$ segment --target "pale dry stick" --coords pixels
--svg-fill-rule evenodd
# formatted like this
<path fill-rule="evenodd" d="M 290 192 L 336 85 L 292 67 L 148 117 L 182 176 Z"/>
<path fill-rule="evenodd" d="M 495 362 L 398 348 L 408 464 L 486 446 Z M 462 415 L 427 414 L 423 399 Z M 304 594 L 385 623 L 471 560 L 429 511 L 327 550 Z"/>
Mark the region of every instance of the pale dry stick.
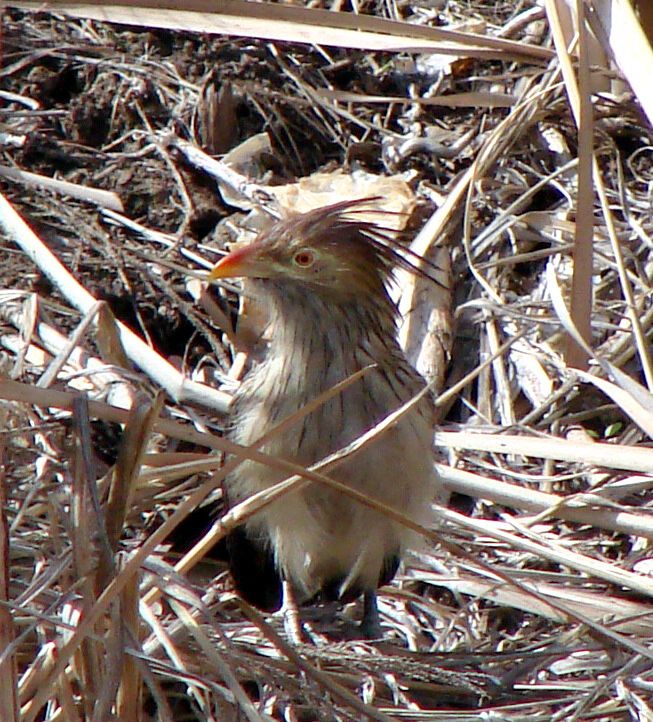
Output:
<path fill-rule="evenodd" d="M 139 101 L 134 99 L 133 101 L 135 108 L 150 136 L 154 141 L 154 146 L 157 152 L 167 166 L 171 175 L 176 181 L 177 191 L 183 203 L 186 218 L 188 219 L 193 208 L 194 204 L 190 197 L 186 183 L 176 164 L 171 159 L 166 144 L 159 142 L 154 130 L 151 125 L 147 116 L 141 107 Z"/>
<path fill-rule="evenodd" d="M 124 213 L 124 207 L 118 195 L 114 192 L 103 190 L 44 176 L 19 169 L 0 165 L 0 176 L 32 186 L 41 187 L 59 194 L 96 204 L 101 207 Z"/>
<path fill-rule="evenodd" d="M 204 458 L 177 463 L 167 464 L 160 466 L 152 467 L 150 464 L 149 454 L 144 457 L 143 464 L 146 470 L 142 470 L 139 474 L 137 482 L 138 486 L 146 486 L 155 481 L 174 481 L 180 479 L 215 470 L 221 466 L 222 460 L 217 456 L 213 456 L 202 454 Z"/>
<path fill-rule="evenodd" d="M 593 0 L 592 5 L 594 12 L 589 16 L 590 22 L 598 19 L 602 32 L 596 28 L 596 23 L 591 24 L 597 36 L 610 50 L 623 74 L 632 88 L 650 124 L 653 124 L 653 89 L 651 85 L 651 75 L 653 71 L 653 53 L 650 40 L 643 27 L 643 16 L 638 18 L 633 4 L 627 0 Z M 639 9 L 641 14 L 650 7 L 650 3 L 642 2 Z"/>
<path fill-rule="evenodd" d="M 174 621 L 169 625 L 164 626 L 149 606 L 145 605 L 141 601 L 139 605 L 139 617 L 151 628 L 155 643 L 149 638 L 143 641 L 135 655 L 139 659 L 143 677 L 150 677 L 147 681 L 151 689 L 154 682 L 152 678 L 152 661 L 161 664 L 161 656 L 153 656 L 158 651 L 156 644 L 160 645 L 172 663 L 167 666 L 168 675 L 183 679 L 188 683 L 188 693 L 195 698 L 200 706 L 200 700 L 196 685 L 192 683 L 198 679 L 198 675 L 193 675 L 184 664 L 183 658 L 179 654 L 169 630 L 177 628 L 182 624 Z M 160 708 L 163 703 L 167 704 L 164 696 L 161 700 L 155 699 Z M 172 715 L 169 716 L 170 722 L 172 722 Z"/>
<path fill-rule="evenodd" d="M 140 665 L 133 655 L 129 654 L 125 646 L 122 658 L 121 680 L 117 693 L 115 706 L 118 719 L 138 721 L 142 716 L 143 680 L 140 673 Z M 123 634 L 126 644 L 130 642 L 136 646 L 140 646 L 140 632 L 141 622 L 139 612 L 139 578 L 134 574 L 130 583 L 126 585 L 120 596 L 120 604 L 119 608 L 122 613 L 122 618 L 118 623 L 124 625 Z"/>
<path fill-rule="evenodd" d="M 38 100 L 5 90 L 0 90 L 0 99 L 12 103 L 18 103 L 23 105 L 33 111 L 41 110 L 41 104 Z M 0 144 L 4 141 L 7 134 L 3 133 L 0 133 Z M 29 57 L 33 59 L 33 54 Z M 22 147 L 22 143 L 19 147 Z"/>
<path fill-rule="evenodd" d="M 653 476 L 641 475 L 634 474 L 615 480 L 611 480 L 606 474 L 604 478 L 606 482 L 602 487 L 595 492 L 602 498 L 619 502 L 623 497 L 643 492 L 650 492 L 653 488 Z"/>
<path fill-rule="evenodd" d="M 540 46 L 484 35 L 389 20 L 384 18 L 312 8 L 295 7 L 268 3 L 254 4 L 240 0 L 222 0 L 218 12 L 207 12 L 205 3 L 187 3 L 182 11 L 177 4 L 142 0 L 136 5 L 126 0 L 114 1 L 111 6 L 99 0 L 88 0 L 84 4 L 58 1 L 56 5 L 57 11 L 73 16 L 145 27 L 162 27 L 188 31 L 290 42 L 389 52 L 435 53 L 455 56 L 533 62 L 549 61 L 553 51 Z M 13 5 L 27 9 L 42 10 L 42 3 L 38 0 L 16 0 Z"/>
<path fill-rule="evenodd" d="M 576 372 L 580 379 L 595 386 L 619 406 L 621 410 L 647 434 L 653 440 L 653 395 L 645 388 L 615 367 L 610 367 L 609 363 L 603 363 L 604 367 L 618 383 L 613 383 L 599 376 L 577 370 Z"/>
<path fill-rule="evenodd" d="M 650 577 L 623 569 L 615 565 L 600 561 L 584 555 L 551 545 L 547 542 L 536 542 L 531 539 L 519 537 L 500 528 L 497 523 L 484 520 L 473 519 L 443 507 L 437 507 L 439 513 L 444 521 L 448 521 L 460 527 L 471 530 L 480 535 L 485 535 L 509 544 L 511 548 L 523 550 L 588 575 L 597 577 L 617 586 L 621 586 L 653 598 L 653 581 Z M 485 570 L 498 575 L 498 570 L 494 570 L 489 566 L 482 565 Z M 653 657 L 653 651 L 647 651 L 647 657 Z M 512 519 L 511 523 L 516 526 L 516 520 Z"/>
<path fill-rule="evenodd" d="M 269 715 L 261 716 L 249 698 L 235 675 L 234 671 L 220 655 L 216 646 L 206 635 L 192 614 L 181 604 L 177 601 L 169 598 L 168 603 L 181 622 L 195 640 L 207 659 L 215 668 L 226 685 L 233 695 L 235 700 L 247 719 L 251 722 L 271 722 Z"/>
<path fill-rule="evenodd" d="M 544 18 L 544 12 L 542 7 L 538 5 L 526 9 L 511 19 L 500 28 L 496 34 L 497 37 L 510 37 L 526 27 L 532 23 Z"/>
<path fill-rule="evenodd" d="M 466 196 L 474 175 L 472 166 L 458 179 L 450 190 L 445 200 L 429 218 L 411 244 L 410 249 L 418 256 L 423 257 L 427 255 L 436 239 L 444 237 L 447 226 L 452 223 L 459 209 L 460 203 Z M 410 277 L 401 268 L 396 271 L 397 283 L 397 288 L 402 290 L 398 299 L 394 298 L 398 305 L 399 313 L 403 321 L 398 333 L 398 341 L 411 357 L 414 357 L 415 340 L 420 334 L 421 328 L 415 328 L 421 322 L 421 327 L 428 326 L 429 320 L 424 322 L 420 314 L 412 315 L 412 309 L 417 308 L 422 309 L 419 297 L 423 286 Z"/>
<path fill-rule="evenodd" d="M 572 580 L 584 585 L 587 581 L 582 577 L 568 581 L 568 575 L 564 575 L 564 581 L 553 583 L 543 582 L 536 577 L 532 579 L 526 574 L 520 574 L 521 581 L 534 589 L 546 599 L 561 600 L 575 610 L 587 616 L 597 623 L 603 623 L 613 629 L 618 628 L 622 634 L 629 634 L 641 638 L 653 635 L 653 625 L 650 620 L 650 606 L 644 602 L 639 603 L 619 597 L 583 591 L 571 586 Z M 501 607 L 511 607 L 561 622 L 566 622 L 566 616 L 559 610 L 555 610 L 548 604 L 544 604 L 530 595 L 505 585 L 477 579 L 468 575 L 449 578 L 420 568 L 413 573 L 421 582 L 448 589 L 455 594 L 463 594 L 470 597 L 486 599 Z M 486 571 L 470 566 L 466 567 L 467 571 L 482 577 Z"/>
<path fill-rule="evenodd" d="M 158 243 L 168 248 L 173 248 L 178 244 L 178 240 L 174 235 L 151 229 L 120 213 L 104 209 L 101 215 L 122 226 L 138 233 L 148 240 Z M 188 257 L 205 264 L 205 260 L 198 256 L 192 257 L 192 255 Z M 209 268 L 209 263 L 205 265 Z M 181 251 L 185 250 L 180 248 Z"/>
<path fill-rule="evenodd" d="M 35 330 L 41 345 L 54 357 L 37 383 L 35 388 L 48 388 L 65 363 L 69 362 L 77 370 L 73 376 L 85 376 L 93 381 L 95 387 L 106 392 L 108 403 L 128 409 L 133 401 L 133 386 L 126 379 L 132 373 L 108 364 L 91 355 L 77 343 L 95 317 L 97 311 L 105 301 L 93 303 L 71 336 L 67 338 L 56 329 L 43 321 L 37 321 Z M 8 306 L 3 308 L 0 303 L 0 316 L 17 328 L 20 323 L 20 312 Z M 6 346 L 7 337 L 3 337 L 3 342 Z"/>
<path fill-rule="evenodd" d="M 499 357 L 506 353 L 515 343 L 523 338 L 529 331 L 525 329 L 510 338 L 497 348 L 495 353 L 491 355 L 463 377 L 457 382 L 438 395 L 434 402 L 435 408 L 440 408 L 446 405 L 453 399 L 468 385 L 475 379 Z"/>
<path fill-rule="evenodd" d="M 451 313 L 452 300 L 451 277 L 451 259 L 449 249 L 442 245 L 436 248 L 433 244 L 445 236 L 445 227 L 449 225 L 457 206 L 456 199 L 461 197 L 466 186 L 464 176 L 449 193 L 445 202 L 431 216 L 410 244 L 409 251 L 418 269 L 424 269 L 425 259 L 429 259 L 428 278 L 400 267 L 394 270 L 395 283 L 390 289 L 390 294 L 396 304 L 401 321 L 397 333 L 397 340 L 412 365 L 429 381 L 435 381 L 438 387 L 442 385 L 451 345 L 452 328 Z"/>
<path fill-rule="evenodd" d="M 628 335 L 625 335 L 615 343 L 613 351 L 613 362 L 616 367 L 621 368 L 634 356 L 638 349 L 632 342 Z M 643 313 L 640 319 L 640 327 L 649 329 L 645 333 L 645 337 L 649 343 L 647 336 L 653 336 L 653 331 L 650 326 L 653 322 L 653 306 Z"/>
<path fill-rule="evenodd" d="M 10 610 L 6 605 L 11 599 L 10 584 L 10 531 L 6 513 L 7 503 L 7 480 L 5 476 L 5 457 L 6 447 L 4 438 L 0 438 L 0 603 L 0 644 L 2 649 L 9 648 L 14 641 L 16 634 L 13 617 Z M 5 657 L 0 664 L 0 719 L 10 722 L 19 722 L 19 705 L 17 693 L 17 657 L 12 654 Z M 0 412 L 0 419 L 5 415 Z"/>
<path fill-rule="evenodd" d="M 574 250 L 572 254 L 574 263 L 570 294 L 570 314 L 581 336 L 588 344 L 591 340 L 593 254 L 594 198 L 592 181 L 593 133 L 593 111 L 591 101 L 591 86 L 589 74 L 588 39 L 582 2 L 576 0 L 575 7 L 578 38 L 578 83 L 575 78 L 564 32 L 559 15 L 558 6 L 567 11 L 567 6 L 562 6 L 561 0 L 546 0 L 545 5 L 572 111 L 578 130 L 578 166 L 577 219 L 575 230 Z M 587 367 L 588 357 L 584 348 L 578 345 L 573 337 L 568 337 L 565 359 L 568 365 L 583 368 Z"/>
<path fill-rule="evenodd" d="M 597 357 L 592 349 L 585 341 L 577 330 L 567 309 L 552 266 L 548 265 L 547 270 L 547 281 L 553 306 L 562 324 L 569 335 L 580 347 L 584 348 L 588 358 L 593 358 L 605 372 L 610 374 L 619 385 L 614 384 L 596 375 L 587 373 L 581 370 L 576 370 L 576 374 L 587 382 L 591 382 L 617 403 L 624 412 L 653 439 L 653 397 L 650 392 L 610 363 Z"/>
<path fill-rule="evenodd" d="M 268 624 L 254 608 L 239 600 L 241 608 L 246 616 L 250 619 L 267 639 L 289 659 L 295 667 L 299 669 L 308 677 L 314 680 L 332 695 L 363 715 L 378 722 L 398 722 L 398 718 L 387 715 L 383 712 L 366 704 L 357 696 L 332 679 L 331 676 L 311 665 Z"/>
<path fill-rule="evenodd" d="M 592 467 L 599 466 L 646 473 L 653 473 L 653 449 L 643 447 L 619 445 L 604 443 L 575 442 L 570 440 L 551 437 L 543 438 L 533 438 L 507 434 L 491 433 L 435 431 L 435 444 L 461 449 L 513 455 L 520 455 L 585 464 Z"/>
<path fill-rule="evenodd" d="M 570 551 L 550 538 L 546 538 L 521 523 L 519 519 L 503 514 L 501 518 L 528 540 L 540 545 L 547 550 L 545 554 L 553 561 L 557 555 L 560 564 L 572 567 L 583 573 L 603 579 L 618 587 L 623 583 L 618 580 L 622 579 L 621 571 L 626 573 L 630 580 L 622 585 L 633 591 L 643 593 L 650 597 L 653 595 L 653 586 L 649 575 L 639 575 L 628 570 L 624 570 L 617 566 L 609 563 Z"/>
<path fill-rule="evenodd" d="M 611 211 L 602 177 L 598 175 L 600 170 L 597 162 L 596 155 L 593 155 L 594 169 L 597 176 L 596 187 L 617 267 L 626 307 L 626 312 L 630 322 L 649 391 L 653 391 L 653 363 L 651 357 L 650 344 L 643 330 L 624 263 L 622 251 L 615 227 L 613 215 Z"/>
<path fill-rule="evenodd" d="M 167 391 L 174 400 L 180 403 L 188 403 L 197 404 L 223 414 L 228 411 L 232 399 L 229 395 L 215 389 L 187 379 L 126 326 L 119 321 L 117 325 L 123 347 L 130 359 Z M 96 300 L 83 286 L 76 281 L 55 256 L 29 227 L 2 194 L 0 194 L 0 224 L 10 236 L 74 306 L 82 313 L 86 313 L 92 307 Z"/>
<path fill-rule="evenodd" d="M 499 334 L 496 324 L 496 320 L 487 314 L 485 320 L 484 326 L 485 326 L 490 353 L 494 358 L 492 368 L 496 391 L 498 398 L 497 402 L 499 407 L 501 422 L 503 426 L 510 426 L 514 425 L 516 417 L 514 411 L 511 391 L 503 355 L 498 355 L 497 351 L 499 347 Z"/>
<path fill-rule="evenodd" d="M 151 629 L 151 635 L 143 643 L 143 654 L 152 656 L 157 644 L 161 647 L 170 660 L 174 668 L 180 671 L 185 670 L 182 658 L 178 652 L 173 640 L 168 632 L 168 625 L 164 626 L 152 610 L 152 608 L 141 599 L 139 602 L 139 610 L 140 616 Z M 174 628 L 174 622 L 171 626 Z"/>
<path fill-rule="evenodd" d="M 479 376 L 474 393 L 475 404 L 471 400 L 462 399 L 467 403 L 468 408 L 476 419 L 477 423 L 491 424 L 493 419 L 493 408 L 494 396 L 491 384 L 491 368 L 486 367 Z M 479 337 L 478 357 L 485 360 L 490 354 L 488 348 L 487 337 L 481 334 Z"/>
<path fill-rule="evenodd" d="M 461 107 L 484 108 L 509 108 L 515 105 L 517 99 L 513 94 L 476 91 L 455 93 L 430 97 L 419 97 L 374 95 L 321 88 L 311 88 L 311 95 L 316 95 L 321 99 L 348 103 L 421 105 L 426 106 L 441 106 L 453 108 Z M 420 137 L 408 140 L 403 143 L 398 151 L 398 159 L 404 158 L 419 149 L 445 158 L 450 146 L 440 145 L 427 138 Z"/>
<path fill-rule="evenodd" d="M 96 301 L 85 314 L 66 342 L 58 351 L 46 369 L 36 383 L 36 387 L 41 388 L 46 388 L 51 385 L 73 352 L 77 347 L 88 328 L 95 319 L 95 317 L 104 301 Z"/>
<path fill-rule="evenodd" d="M 80 580 L 76 590 L 80 598 L 71 603 L 70 608 L 83 617 L 87 610 L 92 610 L 96 597 L 95 588 L 96 578 L 96 553 L 101 560 L 106 558 L 102 520 L 98 513 L 97 492 L 86 464 L 89 449 L 84 453 L 83 430 L 80 422 L 83 412 L 76 412 L 72 415 L 76 425 L 73 473 L 70 508 L 70 539 L 73 561 L 73 570 L 72 579 Z M 93 709 L 93 705 L 102 685 L 101 660 L 103 653 L 97 640 L 88 635 L 81 640 L 72 665 L 73 672 L 84 692 L 83 698 L 84 714 L 90 718 Z M 96 549 L 88 540 L 100 539 Z"/>
<path fill-rule="evenodd" d="M 313 111 L 324 127 L 331 135 L 330 141 L 342 146 L 343 144 L 342 138 L 346 136 L 341 127 L 333 128 L 330 124 L 322 111 L 325 110 L 339 121 L 338 114 L 331 104 L 323 100 L 321 95 L 308 83 L 303 80 L 300 75 L 292 71 L 288 63 L 284 59 L 285 53 L 280 53 L 277 47 L 272 43 L 268 43 L 267 48 L 283 72 L 296 86 L 300 94 L 306 98 L 307 102 L 313 106 Z M 291 137 L 291 144 L 295 145 Z"/>
<path fill-rule="evenodd" d="M 651 539 L 651 523 L 645 514 L 638 516 L 636 514 L 619 511 L 616 503 L 598 493 L 586 492 L 577 492 L 564 497 L 554 497 L 554 504 L 548 508 L 542 510 L 534 516 L 519 518 L 520 529 L 529 529 L 547 519 L 567 517 L 571 520 L 564 512 L 565 508 L 573 510 L 571 516 L 577 517 L 574 521 L 591 525 L 596 528 L 606 528 L 616 531 Z M 649 489 L 653 484 L 653 475 L 644 488 Z M 580 515 L 575 514 L 576 509 L 580 511 Z M 581 521 L 582 516 L 586 517 L 585 522 Z M 623 518 L 625 514 L 630 518 Z M 609 512 L 607 516 L 605 510 Z"/>
<path fill-rule="evenodd" d="M 172 145 L 182 152 L 191 164 L 203 170 L 212 176 L 223 182 L 253 205 L 258 206 L 275 218 L 280 218 L 280 213 L 274 208 L 275 198 L 260 185 L 251 181 L 228 164 L 213 158 L 202 151 L 191 143 L 176 137 L 171 137 L 167 139 L 168 145 Z"/>
<path fill-rule="evenodd" d="M 538 518 L 553 517 L 612 531 L 641 537 L 653 540 L 653 520 L 645 514 L 639 515 L 631 512 L 616 510 L 604 505 L 608 502 L 595 495 L 596 502 L 592 504 L 592 495 L 574 495 L 563 497 L 512 484 L 440 464 L 435 464 L 435 470 L 445 487 L 449 490 L 468 495 L 476 499 L 486 499 L 498 504 L 538 514 Z M 653 485 L 653 476 L 648 484 Z"/>
<path fill-rule="evenodd" d="M 40 406 L 49 406 L 72 411 L 74 399 L 78 397 L 78 393 L 69 392 L 50 389 L 38 389 L 31 385 L 0 377 L 0 397 L 6 400 Z M 232 447 L 224 444 L 222 438 L 197 431 L 192 427 L 166 419 L 158 419 L 154 428 L 159 432 L 195 445 L 202 446 L 220 451 L 230 451 Z M 89 411 L 91 415 L 97 418 L 121 424 L 127 423 L 129 416 L 129 410 L 113 405 L 96 401 L 89 400 Z"/>
<path fill-rule="evenodd" d="M 542 103 L 557 82 L 558 71 L 551 71 L 551 75 L 544 88 L 524 94 L 523 99 L 511 111 L 509 115 L 496 126 L 481 148 L 474 162 L 467 171 L 468 181 L 464 206 L 463 227 L 462 241 L 469 268 L 473 276 L 489 297 L 500 305 L 505 304 L 503 300 L 477 268 L 472 251 L 471 207 L 474 182 L 486 172 L 501 154 L 507 150 L 517 134 L 524 133 L 529 126 L 539 106 L 537 102 Z"/>
<path fill-rule="evenodd" d="M 592 168 L 590 179 L 585 185 L 594 180 L 618 270 L 628 316 L 649 389 L 653 390 L 653 363 L 651 359 L 650 346 L 642 329 L 632 294 L 631 287 L 625 272 L 622 255 L 607 197 L 605 186 L 593 146 L 591 134 L 591 121 L 586 132 L 581 133 L 580 126 L 588 124 L 588 116 L 591 110 L 587 61 L 583 54 L 583 46 L 581 46 L 579 73 L 580 87 L 576 85 L 570 58 L 564 49 L 564 39 L 559 21 L 556 0 L 546 0 L 546 6 L 552 27 L 554 40 L 558 49 L 563 76 L 566 84 L 571 108 L 579 128 L 580 143 L 579 148 L 579 157 L 589 154 L 584 162 L 591 162 Z M 585 300 L 576 301 L 584 305 L 583 313 L 592 313 L 587 307 L 591 293 L 592 260 L 590 256 L 575 258 L 574 278 L 579 274 L 589 275 L 589 279 L 585 277 L 579 280 L 579 293 L 586 295 Z M 577 0 L 578 21 L 580 37 L 586 32 L 583 5 Z M 573 306 L 576 295 L 572 286 L 572 301 L 571 316 L 584 339 L 588 341 L 589 337 L 578 325 L 578 316 Z M 591 225 L 593 218 L 593 200 L 580 219 L 584 226 Z M 578 246 L 584 253 L 592 250 L 591 235 Z M 592 192 L 584 186 L 583 200 L 587 202 L 585 195 Z M 579 205 L 581 201 L 581 190 L 579 186 Z"/>
<path fill-rule="evenodd" d="M 529 187 L 502 211 L 500 215 L 487 226 L 481 230 L 474 239 L 474 246 L 477 255 L 483 253 L 494 241 L 497 236 L 519 221 L 518 213 L 532 200 L 534 196 L 560 176 L 564 175 L 574 170 L 577 165 L 577 159 L 573 159 L 564 165 L 542 178 L 536 183 Z M 476 265 L 477 269 L 482 270 L 509 262 L 514 262 L 516 256 L 504 259 L 499 259 Z M 549 253 L 548 248 L 544 252 Z"/>

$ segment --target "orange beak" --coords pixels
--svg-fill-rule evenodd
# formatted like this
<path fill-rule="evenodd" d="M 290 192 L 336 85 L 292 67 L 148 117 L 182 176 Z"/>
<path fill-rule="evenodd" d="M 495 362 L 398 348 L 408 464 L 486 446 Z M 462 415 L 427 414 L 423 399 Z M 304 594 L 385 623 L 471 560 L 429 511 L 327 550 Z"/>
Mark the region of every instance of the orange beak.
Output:
<path fill-rule="evenodd" d="M 258 276 L 260 272 L 258 260 L 258 247 L 256 243 L 250 243 L 246 244 L 234 244 L 234 249 L 219 261 L 210 272 L 207 279 L 211 282 L 221 279 Z"/>

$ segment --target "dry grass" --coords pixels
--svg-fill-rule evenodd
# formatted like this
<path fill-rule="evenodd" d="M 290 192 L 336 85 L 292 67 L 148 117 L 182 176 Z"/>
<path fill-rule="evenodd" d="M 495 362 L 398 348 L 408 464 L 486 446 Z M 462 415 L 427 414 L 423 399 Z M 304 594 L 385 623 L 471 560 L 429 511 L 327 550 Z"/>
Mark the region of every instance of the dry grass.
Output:
<path fill-rule="evenodd" d="M 359 14 L 285 5 L 223 3 L 216 15 L 143 6 L 57 5 L 73 15 L 4 10 L 0 132 L 0 265 L 0 720 L 350 720 L 653 720 L 653 557 L 652 253 L 650 83 L 653 67 L 637 18 L 620 0 L 602 4 L 579 26 L 565 2 L 451 2 L 362 5 Z M 437 263 L 451 295 L 400 275 L 396 296 L 406 320 L 401 339 L 439 394 L 438 472 L 455 496 L 433 529 L 420 529 L 425 543 L 379 600 L 386 639 L 375 644 L 346 639 L 347 619 L 361 612 L 352 604 L 335 623 L 318 615 L 306 622 L 313 644 L 291 646 L 276 615 L 266 620 L 234 598 L 223 565 L 200 563 L 207 549 L 232 526 L 303 483 L 328 483 L 334 457 L 308 471 L 252 449 L 239 451 L 222 438 L 230 397 L 245 362 L 247 329 L 233 333 L 233 290 L 209 295 L 194 275 L 211 263 L 241 211 L 258 202 L 270 208 L 274 187 L 336 164 L 354 176 L 362 166 L 416 191 L 413 250 Z M 170 551 L 169 535 L 237 463 L 233 451 L 286 470 L 289 481 L 229 511 L 185 557 Z M 250 138 L 266 150 L 243 165 L 212 161 Z M 631 84 L 606 59 L 611 52 Z M 621 14 L 610 29 L 608 5 Z"/>

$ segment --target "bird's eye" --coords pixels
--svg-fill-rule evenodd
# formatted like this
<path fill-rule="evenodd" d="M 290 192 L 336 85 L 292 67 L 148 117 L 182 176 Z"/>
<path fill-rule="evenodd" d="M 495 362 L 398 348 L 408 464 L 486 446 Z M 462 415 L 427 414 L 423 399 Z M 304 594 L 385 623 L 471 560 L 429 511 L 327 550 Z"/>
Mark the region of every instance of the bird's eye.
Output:
<path fill-rule="evenodd" d="M 315 256 L 314 252 L 308 249 L 302 249 L 295 254 L 293 258 L 295 265 L 301 268 L 308 268 L 314 264 L 315 260 Z"/>

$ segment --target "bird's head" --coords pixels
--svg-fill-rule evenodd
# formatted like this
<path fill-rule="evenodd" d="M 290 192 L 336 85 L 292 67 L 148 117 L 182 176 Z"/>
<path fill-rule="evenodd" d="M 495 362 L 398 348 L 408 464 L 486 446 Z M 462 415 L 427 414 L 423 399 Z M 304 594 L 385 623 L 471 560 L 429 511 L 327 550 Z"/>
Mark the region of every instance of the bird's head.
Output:
<path fill-rule="evenodd" d="M 250 243 L 237 245 L 230 253 L 219 261 L 209 274 L 209 280 L 244 277 L 267 280 L 275 285 L 287 288 L 292 284 L 335 301 L 345 302 L 355 299 L 387 297 L 385 286 L 394 265 L 407 263 L 398 250 L 398 246 L 383 229 L 372 222 L 356 219 L 356 213 L 369 209 L 369 199 L 343 202 L 315 209 L 303 214 L 294 214 L 276 223 Z"/>

